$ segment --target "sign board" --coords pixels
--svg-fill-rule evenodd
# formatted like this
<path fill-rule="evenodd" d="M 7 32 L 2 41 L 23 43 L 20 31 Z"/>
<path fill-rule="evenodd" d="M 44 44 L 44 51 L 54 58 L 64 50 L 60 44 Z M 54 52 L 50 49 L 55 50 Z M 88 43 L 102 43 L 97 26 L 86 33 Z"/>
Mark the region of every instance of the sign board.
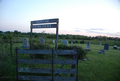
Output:
<path fill-rule="evenodd" d="M 58 22 L 59 19 L 47 19 L 45 20 L 41 20 L 31 21 L 31 24 L 35 24 L 46 23 L 53 23 Z"/>
<path fill-rule="evenodd" d="M 37 28 L 56 28 L 56 38 L 55 49 L 57 50 L 58 36 L 58 27 L 59 19 L 58 18 L 54 19 L 49 19 L 41 20 L 31 21 L 31 33 L 30 37 L 32 41 L 32 29 Z M 30 48 L 31 50 L 31 45 L 33 44 L 30 44 Z"/>
<path fill-rule="evenodd" d="M 57 28 L 57 24 L 48 24 L 46 25 L 33 25 L 32 28 Z"/>

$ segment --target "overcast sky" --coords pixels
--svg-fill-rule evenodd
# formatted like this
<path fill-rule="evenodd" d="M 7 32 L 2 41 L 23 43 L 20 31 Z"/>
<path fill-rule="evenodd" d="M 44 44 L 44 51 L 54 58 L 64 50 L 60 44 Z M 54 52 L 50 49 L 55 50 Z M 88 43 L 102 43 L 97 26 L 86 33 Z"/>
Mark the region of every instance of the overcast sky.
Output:
<path fill-rule="evenodd" d="M 92 36 L 102 35 L 109 36 L 115 36 L 120 37 L 120 0 L 0 0 L 0 30 L 5 31 L 12 31 L 17 30 L 23 32 L 30 32 L 30 21 L 37 20 L 42 20 L 46 19 L 59 18 L 59 34 L 74 34 Z M 57 29 L 53 28 L 51 29 L 34 29 L 33 32 L 42 32 L 43 30 L 47 33 L 55 33 Z"/>

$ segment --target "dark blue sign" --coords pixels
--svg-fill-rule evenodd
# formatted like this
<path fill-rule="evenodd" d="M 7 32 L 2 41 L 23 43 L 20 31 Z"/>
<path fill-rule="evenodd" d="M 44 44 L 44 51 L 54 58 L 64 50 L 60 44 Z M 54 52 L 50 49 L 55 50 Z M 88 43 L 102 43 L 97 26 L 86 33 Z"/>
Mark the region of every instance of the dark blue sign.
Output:
<path fill-rule="evenodd" d="M 104 48 L 105 50 L 109 50 L 109 44 L 104 44 Z"/>

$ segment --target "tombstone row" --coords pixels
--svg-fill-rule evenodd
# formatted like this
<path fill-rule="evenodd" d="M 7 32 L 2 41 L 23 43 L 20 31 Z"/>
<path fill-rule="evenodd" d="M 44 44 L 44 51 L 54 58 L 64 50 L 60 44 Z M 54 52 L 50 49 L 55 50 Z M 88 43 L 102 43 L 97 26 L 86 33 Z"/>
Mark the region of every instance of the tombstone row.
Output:
<path fill-rule="evenodd" d="M 29 48 L 29 42 L 28 38 L 23 38 L 23 43 L 22 48 Z M 90 47 L 91 43 L 89 42 L 87 42 L 86 50 L 90 51 Z M 109 50 L 109 44 L 104 44 L 104 50 Z M 68 42 L 69 41 L 65 40 L 60 41 L 65 45 L 68 46 Z M 43 44 L 45 44 L 45 40 L 42 38 L 41 37 L 40 42 Z M 120 48 L 117 48 L 117 45 L 114 45 L 113 48 L 114 49 L 120 49 Z M 53 45 L 55 42 L 55 40 L 53 40 Z M 71 41 L 71 44 L 73 44 L 73 41 Z M 102 42 L 100 42 L 100 45 L 102 45 Z"/>

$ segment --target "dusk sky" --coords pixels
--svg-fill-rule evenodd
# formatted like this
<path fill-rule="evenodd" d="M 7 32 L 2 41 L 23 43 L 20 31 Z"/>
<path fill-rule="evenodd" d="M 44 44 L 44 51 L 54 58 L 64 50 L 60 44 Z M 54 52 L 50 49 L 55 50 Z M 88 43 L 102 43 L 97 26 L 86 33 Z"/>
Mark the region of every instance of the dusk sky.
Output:
<path fill-rule="evenodd" d="M 34 20 L 40 20 L 58 18 L 59 20 L 59 34 L 67 34 L 92 36 L 96 36 L 101 35 L 114 37 L 120 37 L 120 0 L 0 0 L 0 30 L 3 31 L 12 31 L 17 30 L 23 32 L 30 32 L 30 22 Z M 42 32 L 44 29 L 45 33 L 55 33 L 57 29 L 53 28 L 49 29 L 41 28 L 43 29 L 34 29 L 33 32 Z"/>

